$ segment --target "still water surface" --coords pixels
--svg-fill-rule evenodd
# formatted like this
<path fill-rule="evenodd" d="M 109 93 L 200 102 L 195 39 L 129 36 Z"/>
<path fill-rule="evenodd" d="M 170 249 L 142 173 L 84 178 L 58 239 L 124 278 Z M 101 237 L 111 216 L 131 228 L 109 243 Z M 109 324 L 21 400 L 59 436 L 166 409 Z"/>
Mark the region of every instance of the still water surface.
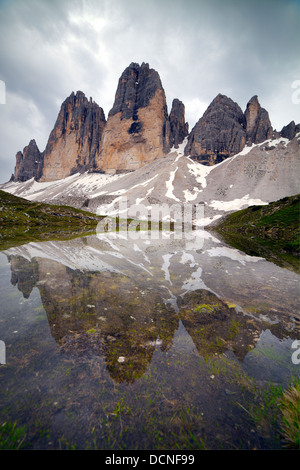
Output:
<path fill-rule="evenodd" d="M 141 233 L 134 238 L 123 232 L 90 236 L 67 241 L 32 243 L 0 252 L 0 332 L 2 363 L 0 370 L 0 424 L 14 423 L 23 430 L 23 447 L 37 449 L 268 449 L 281 447 L 276 423 L 270 424 L 267 417 L 259 413 L 265 392 L 273 386 L 287 387 L 300 373 L 300 366 L 292 361 L 292 343 L 299 338 L 299 275 L 260 258 L 249 256 L 226 245 L 208 232 L 193 231 L 178 239 L 171 233 L 160 233 L 156 239 Z"/>

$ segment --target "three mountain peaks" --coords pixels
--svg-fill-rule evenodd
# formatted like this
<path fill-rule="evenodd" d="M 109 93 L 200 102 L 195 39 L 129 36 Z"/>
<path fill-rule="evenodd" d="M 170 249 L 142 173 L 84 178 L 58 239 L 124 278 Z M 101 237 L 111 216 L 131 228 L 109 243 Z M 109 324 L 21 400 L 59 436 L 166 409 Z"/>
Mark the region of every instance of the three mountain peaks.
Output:
<path fill-rule="evenodd" d="M 131 172 L 167 155 L 172 148 L 177 148 L 186 139 L 184 154 L 205 165 L 213 165 L 242 151 L 245 146 L 260 143 L 272 138 L 285 137 L 291 140 L 300 130 L 300 125 L 292 121 L 279 132 L 274 131 L 267 111 L 261 107 L 257 96 L 253 96 L 248 102 L 245 112 L 229 97 L 218 94 L 190 132 L 188 124 L 185 120 L 185 106 L 178 98 L 174 99 L 170 113 L 168 111 L 165 92 L 159 74 L 146 63 L 131 63 L 124 71 L 119 80 L 113 106 L 106 118 L 103 110 L 92 98 L 88 99 L 82 91 L 73 92 L 62 104 L 53 129 L 50 134 L 45 150 L 41 153 L 34 139 L 22 151 L 17 152 L 15 169 L 10 181 L 26 181 L 32 178 L 38 181 L 52 181 L 62 179 L 75 173 L 96 172 L 110 174 Z"/>

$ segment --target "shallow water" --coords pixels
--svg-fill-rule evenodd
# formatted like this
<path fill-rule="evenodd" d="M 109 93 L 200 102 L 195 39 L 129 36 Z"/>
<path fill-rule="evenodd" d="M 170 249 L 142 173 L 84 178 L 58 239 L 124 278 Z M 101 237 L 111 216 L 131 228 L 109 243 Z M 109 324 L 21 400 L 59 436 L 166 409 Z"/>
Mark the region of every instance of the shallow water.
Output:
<path fill-rule="evenodd" d="M 11 423 L 23 428 L 23 447 L 38 449 L 261 449 L 280 448 L 282 444 L 278 436 L 278 426 L 259 413 L 265 392 L 272 386 L 287 387 L 300 373 L 300 365 L 293 361 L 293 342 L 299 338 L 299 275 L 260 258 L 249 256 L 224 244 L 208 232 L 192 231 L 179 235 L 162 232 L 129 234 L 125 232 L 101 234 L 72 240 L 27 244 L 0 253 L 0 345 L 0 424 Z"/>

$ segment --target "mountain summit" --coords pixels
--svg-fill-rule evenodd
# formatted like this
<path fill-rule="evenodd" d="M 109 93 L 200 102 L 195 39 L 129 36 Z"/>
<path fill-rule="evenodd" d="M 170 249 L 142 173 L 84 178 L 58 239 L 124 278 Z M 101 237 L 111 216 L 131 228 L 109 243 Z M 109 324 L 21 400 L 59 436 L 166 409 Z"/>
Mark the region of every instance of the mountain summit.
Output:
<path fill-rule="evenodd" d="M 292 122 L 276 133 L 273 129 L 267 111 L 261 107 L 256 94 L 249 100 L 245 112 L 230 98 L 219 93 L 190 132 L 185 119 L 185 106 L 178 98 L 173 99 L 171 111 L 168 115 L 166 97 L 159 74 L 146 63 L 131 63 L 123 72 L 119 80 L 113 105 L 106 120 L 103 109 L 90 98 L 89 101 L 82 91 L 73 92 L 62 104 L 55 124 L 44 151 L 41 153 L 33 139 L 22 152 L 17 152 L 15 170 L 11 180 L 24 182 L 32 178 L 38 181 L 53 181 L 65 178 L 76 173 L 93 172 L 112 174 L 124 173 L 136 170 L 167 155 L 173 147 L 177 149 L 187 137 L 184 154 L 205 165 L 214 165 L 240 152 L 247 146 L 261 143 L 271 138 L 286 137 L 291 140 L 299 130 L 300 126 Z"/>
<path fill-rule="evenodd" d="M 246 144 L 258 144 L 273 137 L 273 131 L 269 116 L 266 110 L 260 106 L 258 99 L 256 94 L 248 103 L 244 114 L 239 105 L 225 95 L 218 94 L 191 131 L 185 151 L 185 155 L 190 155 L 199 162 L 205 164 L 215 164 L 242 151 Z"/>
<path fill-rule="evenodd" d="M 106 127 L 104 131 L 102 146 L 97 159 L 97 168 L 103 171 L 111 173 L 126 170 L 134 170 L 166 154 L 170 149 L 171 135 L 165 93 L 158 73 L 146 64 L 139 65 L 133 62 L 122 74 L 119 80 L 113 107 L 109 113 Z"/>
<path fill-rule="evenodd" d="M 83 170 L 87 170 L 93 168 L 96 156 L 99 151 L 102 135 L 106 122 L 104 113 L 102 108 L 91 99 L 89 101 L 83 92 L 79 91 L 75 95 L 74 91 L 63 103 L 54 127 L 49 137 L 43 156 L 43 167 L 41 181 L 45 181 L 54 180 L 66 177 L 73 173 Z"/>

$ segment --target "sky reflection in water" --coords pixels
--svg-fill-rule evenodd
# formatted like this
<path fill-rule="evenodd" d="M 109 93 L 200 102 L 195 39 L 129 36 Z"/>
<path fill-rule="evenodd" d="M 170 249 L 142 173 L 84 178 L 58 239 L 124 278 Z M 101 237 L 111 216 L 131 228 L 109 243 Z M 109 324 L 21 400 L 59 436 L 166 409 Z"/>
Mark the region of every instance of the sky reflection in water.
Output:
<path fill-rule="evenodd" d="M 250 435 L 240 403 L 255 385 L 262 389 L 270 383 L 287 386 L 293 377 L 299 376 L 299 366 L 292 363 L 292 342 L 299 337 L 299 275 L 260 258 L 249 256 L 228 246 L 207 232 L 195 231 L 177 239 L 171 234 L 161 234 L 155 241 L 140 233 L 135 239 L 114 233 L 55 242 L 33 243 L 9 249 L 0 255 L 1 277 L 0 339 L 6 346 L 6 364 L 0 367 L 1 393 L 1 421 L 14 420 L 27 426 L 36 448 L 56 448 L 58 442 L 71 442 L 84 449 L 91 440 L 91 428 L 96 432 L 97 448 L 106 447 L 152 448 L 161 442 L 167 447 L 174 444 L 163 430 L 172 424 L 184 442 L 183 423 L 202 436 L 197 441 L 205 444 L 207 448 L 232 447 L 245 448 L 263 441 L 256 431 Z M 37 438 L 33 429 L 36 419 L 48 430 L 47 439 Z M 185 413 L 185 422 L 178 424 L 179 409 Z M 149 416 L 154 413 L 158 417 L 155 427 Z M 118 421 L 118 429 L 114 418 L 122 412 L 123 420 Z M 136 423 L 142 420 L 146 423 L 144 429 Z M 216 433 L 216 427 L 223 430 Z"/>

